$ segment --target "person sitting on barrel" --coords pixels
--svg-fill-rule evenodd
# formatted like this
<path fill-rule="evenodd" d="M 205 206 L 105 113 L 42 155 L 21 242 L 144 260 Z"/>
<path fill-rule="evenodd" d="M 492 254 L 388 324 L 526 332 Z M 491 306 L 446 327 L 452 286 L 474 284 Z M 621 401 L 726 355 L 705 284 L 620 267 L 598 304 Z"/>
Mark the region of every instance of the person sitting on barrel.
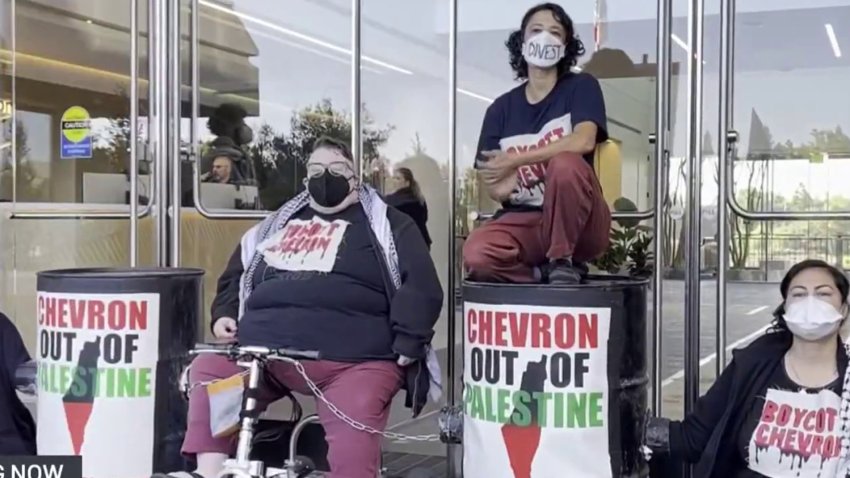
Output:
<path fill-rule="evenodd" d="M 842 341 L 839 332 L 848 315 L 848 295 L 850 284 L 842 271 L 820 260 L 806 260 L 791 267 L 779 285 L 783 301 L 775 311 L 771 329 L 748 346 L 734 351 L 732 360 L 706 394 L 698 399 L 692 412 L 682 421 L 671 421 L 661 418 L 650 418 L 646 432 L 646 443 L 653 467 L 681 470 L 681 462 L 695 464 L 694 478 L 819 477 L 846 477 L 850 447 L 850 374 L 848 370 L 848 345 Z"/>
<path fill-rule="evenodd" d="M 495 100 L 486 111 L 479 140 L 476 166 L 491 198 L 503 205 L 495 218 L 471 232 L 463 248 L 463 261 L 470 279 L 478 281 L 527 283 L 544 281 L 563 284 L 579 283 L 584 270 L 582 264 L 599 256 L 608 248 L 611 215 L 593 168 L 593 154 L 598 144 L 607 140 L 605 104 L 599 82 L 589 74 L 570 71 L 585 49 L 576 34 L 573 22 L 561 6 L 545 2 L 529 10 L 522 19 L 520 30 L 513 32 L 507 42 L 511 66 L 523 83 Z"/>
<path fill-rule="evenodd" d="M 244 235 L 220 278 L 212 309 L 212 331 L 218 339 L 236 340 L 243 345 L 318 351 L 321 360 L 303 362 L 308 377 L 318 386 L 325 398 L 354 420 L 379 431 L 387 425 L 392 399 L 402 386 L 408 391 L 407 403 L 417 416 L 440 379 L 430 344 L 443 302 L 443 291 L 429 252 L 415 223 L 408 216 L 386 205 L 375 189 L 358 183 L 355 165 L 348 145 L 331 138 L 319 138 L 307 163 L 306 189 Z M 188 428 L 182 450 L 185 455 L 196 455 L 198 467 L 194 476 L 215 477 L 221 470 L 226 457 L 235 451 L 234 436 L 213 437 L 211 433 L 210 400 L 205 386 L 194 386 L 241 373 L 240 367 L 220 355 L 199 355 L 188 370 L 190 387 Z M 318 413 L 326 434 L 331 477 L 375 478 L 381 458 L 381 436 L 352 428 L 317 398 Z M 309 386 L 292 365 L 270 361 L 267 370 L 270 378 L 297 393 L 310 394 Z M 266 388 L 260 398 L 262 406 L 282 395 Z"/>

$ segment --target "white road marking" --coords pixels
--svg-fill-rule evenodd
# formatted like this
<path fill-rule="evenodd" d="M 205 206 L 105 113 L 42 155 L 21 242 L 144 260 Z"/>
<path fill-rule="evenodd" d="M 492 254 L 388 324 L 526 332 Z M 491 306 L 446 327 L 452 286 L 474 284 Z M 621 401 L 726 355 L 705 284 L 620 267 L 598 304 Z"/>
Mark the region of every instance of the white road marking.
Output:
<path fill-rule="evenodd" d="M 740 339 L 729 345 L 726 349 L 726 353 L 747 343 L 761 335 L 770 327 L 769 323 L 750 334 Z M 664 388 L 678 380 L 684 378 L 685 370 L 681 369 L 663 381 L 661 386 Z M 717 353 L 712 353 L 701 359 L 699 363 L 700 368 L 704 366 L 716 359 Z"/>

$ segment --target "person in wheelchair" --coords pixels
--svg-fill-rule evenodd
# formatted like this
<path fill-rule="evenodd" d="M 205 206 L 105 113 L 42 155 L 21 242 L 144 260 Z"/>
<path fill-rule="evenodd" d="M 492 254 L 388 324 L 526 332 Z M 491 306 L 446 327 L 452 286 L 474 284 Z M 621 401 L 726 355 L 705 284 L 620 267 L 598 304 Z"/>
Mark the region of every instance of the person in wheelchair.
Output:
<path fill-rule="evenodd" d="M 850 470 L 850 370 L 847 363 L 850 344 L 841 339 L 840 330 L 848 317 L 850 284 L 844 272 L 820 260 L 805 260 L 791 267 L 779 285 L 783 302 L 775 309 L 773 325 L 766 333 L 745 347 L 733 351 L 733 358 L 705 395 L 697 400 L 692 412 L 681 421 L 657 417 L 648 421 L 644 453 L 649 457 L 657 476 L 681 476 L 682 463 L 693 464 L 693 476 L 697 478 L 818 477 L 847 477 Z"/>
<path fill-rule="evenodd" d="M 306 189 L 244 235 L 220 278 L 212 309 L 212 331 L 218 339 L 236 341 L 244 345 L 319 351 L 320 360 L 303 362 L 307 374 L 329 401 L 354 420 L 380 431 L 387 425 L 392 399 L 402 387 L 407 391 L 406 405 L 418 415 L 439 380 L 430 344 L 443 302 L 443 291 L 427 247 L 415 223 L 404 214 L 386 205 L 373 188 L 358 183 L 353 157 L 347 145 L 331 138 L 319 138 L 307 163 Z M 197 457 L 197 471 L 189 476 L 215 477 L 226 458 L 235 451 L 236 436 L 213 437 L 211 433 L 210 401 L 206 386 L 193 386 L 240 374 L 241 367 L 221 356 L 203 355 L 196 358 L 189 369 L 190 386 L 188 427 L 182 450 L 184 454 Z M 338 418 L 323 402 L 317 399 L 317 411 L 329 445 L 328 460 L 333 478 L 376 478 L 379 468 L 382 436 L 355 429 Z M 293 366 L 277 362 L 268 364 L 267 377 L 297 393 L 310 394 L 308 386 Z M 261 407 L 282 396 L 281 391 L 264 386 Z"/>

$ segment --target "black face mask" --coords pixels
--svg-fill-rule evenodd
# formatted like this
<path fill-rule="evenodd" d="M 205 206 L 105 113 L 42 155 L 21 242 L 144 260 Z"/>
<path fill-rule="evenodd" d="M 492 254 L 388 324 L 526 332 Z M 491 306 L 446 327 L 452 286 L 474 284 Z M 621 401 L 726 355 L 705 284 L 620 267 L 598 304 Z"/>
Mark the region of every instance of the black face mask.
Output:
<path fill-rule="evenodd" d="M 309 179 L 307 187 L 310 195 L 315 202 L 321 206 L 331 208 L 340 204 L 347 197 L 351 190 L 348 179 L 341 176 L 337 176 L 326 171 L 320 175 Z"/>

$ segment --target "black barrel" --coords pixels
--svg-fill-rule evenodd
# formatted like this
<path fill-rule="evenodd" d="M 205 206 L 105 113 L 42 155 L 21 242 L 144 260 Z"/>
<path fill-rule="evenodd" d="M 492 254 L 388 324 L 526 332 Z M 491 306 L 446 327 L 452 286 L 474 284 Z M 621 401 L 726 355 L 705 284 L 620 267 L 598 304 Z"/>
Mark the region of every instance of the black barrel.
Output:
<path fill-rule="evenodd" d="M 648 468 L 640 453 L 648 396 L 646 324 L 648 281 L 616 276 L 591 276 L 585 284 L 569 286 L 463 283 L 464 388 L 464 478 L 518 478 L 534 476 L 629 477 L 648 476 Z"/>
<path fill-rule="evenodd" d="M 188 352 L 202 337 L 203 270 L 178 268 L 146 268 L 128 269 L 93 268 L 46 271 L 37 274 L 38 366 L 38 452 L 43 455 L 83 455 L 84 476 L 91 478 L 132 478 L 186 468 L 179 450 L 185 433 L 187 405 L 179 389 L 180 374 L 188 362 Z"/>

